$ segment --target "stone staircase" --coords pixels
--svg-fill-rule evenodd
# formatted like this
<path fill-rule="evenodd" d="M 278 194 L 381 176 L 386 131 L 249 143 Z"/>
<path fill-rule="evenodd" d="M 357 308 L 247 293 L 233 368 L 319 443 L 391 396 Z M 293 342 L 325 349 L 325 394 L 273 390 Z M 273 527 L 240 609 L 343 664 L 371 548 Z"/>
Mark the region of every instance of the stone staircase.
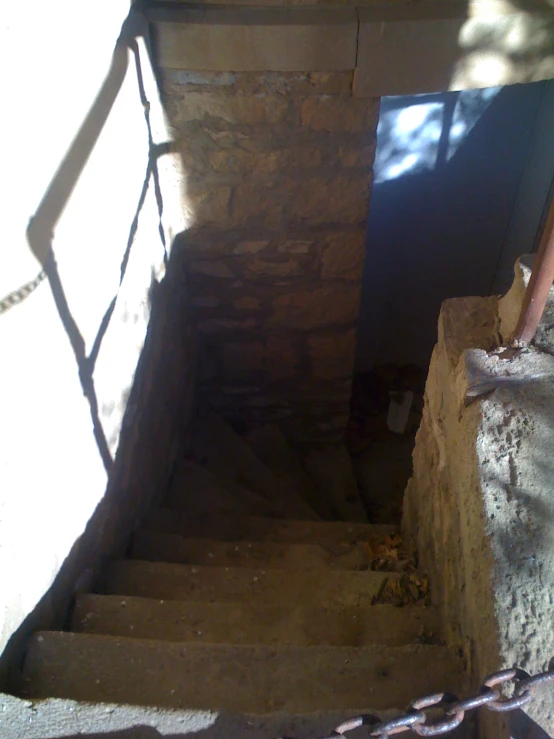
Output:
<path fill-rule="evenodd" d="M 465 669 L 461 649 L 442 643 L 441 626 L 436 609 L 416 604 L 403 607 L 373 604 L 387 580 L 401 577 L 395 572 L 372 571 L 368 545 L 394 532 L 394 527 L 357 522 L 321 520 L 321 514 L 336 507 L 336 500 L 320 500 L 318 515 L 311 504 L 318 487 L 297 463 L 271 470 L 273 432 L 264 436 L 271 440 L 264 453 L 261 435 L 253 444 L 258 453 L 214 416 L 199 421 L 192 457 L 181 462 L 163 504 L 148 515 L 133 536 L 126 559 L 109 563 L 93 593 L 77 596 L 68 632 L 37 632 L 30 641 L 24 665 L 24 703 L 7 705 L 2 737 L 68 736 L 64 733 L 40 733 L 40 720 L 49 722 L 50 731 L 70 713 L 76 729 L 90 737 L 115 728 L 124 737 L 182 736 L 196 733 L 269 739 L 282 735 L 310 737 L 328 733 L 340 720 L 363 711 L 388 716 L 419 696 L 439 691 L 463 692 Z M 282 439 L 273 458 L 279 466 L 285 464 Z M 34 711 L 33 729 L 26 722 L 27 711 Z"/>

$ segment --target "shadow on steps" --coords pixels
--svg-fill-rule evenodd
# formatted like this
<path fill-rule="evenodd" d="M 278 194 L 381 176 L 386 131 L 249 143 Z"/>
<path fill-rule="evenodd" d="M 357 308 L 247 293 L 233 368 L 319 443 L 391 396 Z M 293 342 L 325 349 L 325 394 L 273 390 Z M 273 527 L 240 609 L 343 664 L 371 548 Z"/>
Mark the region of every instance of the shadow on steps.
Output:
<path fill-rule="evenodd" d="M 98 733 L 80 733 L 63 737 L 63 739 L 159 739 L 179 739 L 186 736 L 196 739 L 232 739 L 246 736 L 250 739 L 274 739 L 278 736 L 287 736 L 294 731 L 294 739 L 312 739 L 329 734 L 329 725 L 320 727 L 321 721 L 314 720 L 311 726 L 304 720 L 301 725 L 292 727 L 283 720 L 280 725 L 267 726 L 263 724 L 254 728 L 248 721 L 241 726 L 235 719 L 230 726 L 226 719 L 218 717 L 212 726 L 206 729 L 188 728 L 182 726 L 177 733 L 168 734 L 163 728 L 161 733 L 154 726 L 138 725 L 124 729 Z M 552 739 L 545 731 L 521 710 L 517 709 L 510 714 L 510 739 Z M 348 733 L 352 739 L 358 739 L 361 731 L 367 733 L 367 727 Z M 454 739 L 460 739 L 464 726 L 449 734 Z M 40 739 L 59 739 L 50 735 L 40 736 Z M 31 734 L 24 736 L 31 739 Z M 270 729 L 273 733 L 267 733 Z M 275 733 L 279 729 L 279 733 Z"/>
<path fill-rule="evenodd" d="M 193 739 L 272 739 L 288 736 L 298 739 L 314 739 L 330 735 L 333 728 L 354 715 L 353 712 L 323 711 L 296 715 L 276 714 L 260 715 L 221 713 L 193 710 L 172 710 L 126 705 L 83 703 L 58 699 L 49 699 L 33 703 L 0 693 L 0 725 L 2 739 L 159 739 L 175 739 L 186 737 Z M 398 711 L 380 711 L 373 714 L 382 721 L 398 715 Z M 349 739 L 360 739 L 367 736 L 367 727 L 349 733 Z"/>

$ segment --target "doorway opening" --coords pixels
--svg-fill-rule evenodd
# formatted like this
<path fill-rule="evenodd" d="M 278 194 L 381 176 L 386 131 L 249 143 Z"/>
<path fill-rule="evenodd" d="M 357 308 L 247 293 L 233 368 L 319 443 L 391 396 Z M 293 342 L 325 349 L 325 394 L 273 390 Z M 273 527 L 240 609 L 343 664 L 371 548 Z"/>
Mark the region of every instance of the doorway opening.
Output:
<path fill-rule="evenodd" d="M 411 455 L 423 408 L 423 393 L 431 354 L 437 339 L 437 318 L 444 299 L 470 295 L 481 296 L 504 293 L 511 284 L 514 262 L 521 253 L 535 252 L 551 190 L 554 167 L 554 142 L 546 122 L 554 110 L 554 87 L 551 81 L 438 94 L 382 98 L 381 106 L 357 340 L 356 367 L 347 440 L 370 521 L 400 520 L 403 493 L 411 473 Z"/>

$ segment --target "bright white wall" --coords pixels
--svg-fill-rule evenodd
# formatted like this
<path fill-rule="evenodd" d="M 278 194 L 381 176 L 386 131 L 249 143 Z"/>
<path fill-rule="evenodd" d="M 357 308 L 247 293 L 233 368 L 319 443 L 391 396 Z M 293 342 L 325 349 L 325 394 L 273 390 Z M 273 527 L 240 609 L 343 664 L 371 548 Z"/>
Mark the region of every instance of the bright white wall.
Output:
<path fill-rule="evenodd" d="M 47 590 L 105 492 L 107 477 L 92 431 L 90 409 L 80 385 L 75 358 L 46 281 L 25 301 L 0 316 L 0 650 Z M 41 266 L 28 247 L 25 230 L 105 79 L 122 23 L 129 10 L 128 0 L 102 0 L 86 6 L 73 0 L 51 0 L 47 3 L 9 3 L 0 15 L 0 81 L 4 103 L 2 115 L 2 233 L 0 241 L 0 298 L 35 277 Z M 120 266 L 145 175 L 148 155 L 147 132 L 132 54 L 123 49 L 119 58 L 123 69 L 127 52 L 130 64 L 107 122 L 55 230 L 53 244 L 61 279 L 71 311 L 89 352 L 104 312 L 118 290 Z M 113 456 L 117 449 L 122 416 L 150 315 L 147 295 L 152 279 L 163 275 L 163 253 L 158 231 L 158 215 L 151 185 L 140 219 L 138 233 L 110 326 L 104 340 L 95 373 L 101 421 Z M 147 93 L 151 101 L 155 142 L 162 142 L 167 136 L 143 40 L 139 40 Z M 183 226 L 178 211 L 178 187 L 163 190 L 168 243 Z M 160 162 L 165 183 L 178 177 L 173 161 Z"/>

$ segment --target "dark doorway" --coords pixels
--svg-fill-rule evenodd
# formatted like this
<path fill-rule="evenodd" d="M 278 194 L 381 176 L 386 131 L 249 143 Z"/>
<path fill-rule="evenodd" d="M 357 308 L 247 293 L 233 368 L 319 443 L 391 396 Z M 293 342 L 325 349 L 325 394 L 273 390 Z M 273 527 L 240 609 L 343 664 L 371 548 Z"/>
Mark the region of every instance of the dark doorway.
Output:
<path fill-rule="evenodd" d="M 383 98 L 381 106 L 358 334 L 357 357 L 348 442 L 366 507 L 374 521 L 400 518 L 403 492 L 411 473 L 411 455 L 423 405 L 423 392 L 430 356 L 437 339 L 437 322 L 441 304 L 447 298 L 505 292 L 511 283 L 514 261 L 519 254 L 534 251 L 554 172 L 554 139 L 549 128 L 554 108 L 554 86 L 552 82 L 426 95 Z M 392 403 L 412 403 L 404 429 L 386 421 Z"/>

